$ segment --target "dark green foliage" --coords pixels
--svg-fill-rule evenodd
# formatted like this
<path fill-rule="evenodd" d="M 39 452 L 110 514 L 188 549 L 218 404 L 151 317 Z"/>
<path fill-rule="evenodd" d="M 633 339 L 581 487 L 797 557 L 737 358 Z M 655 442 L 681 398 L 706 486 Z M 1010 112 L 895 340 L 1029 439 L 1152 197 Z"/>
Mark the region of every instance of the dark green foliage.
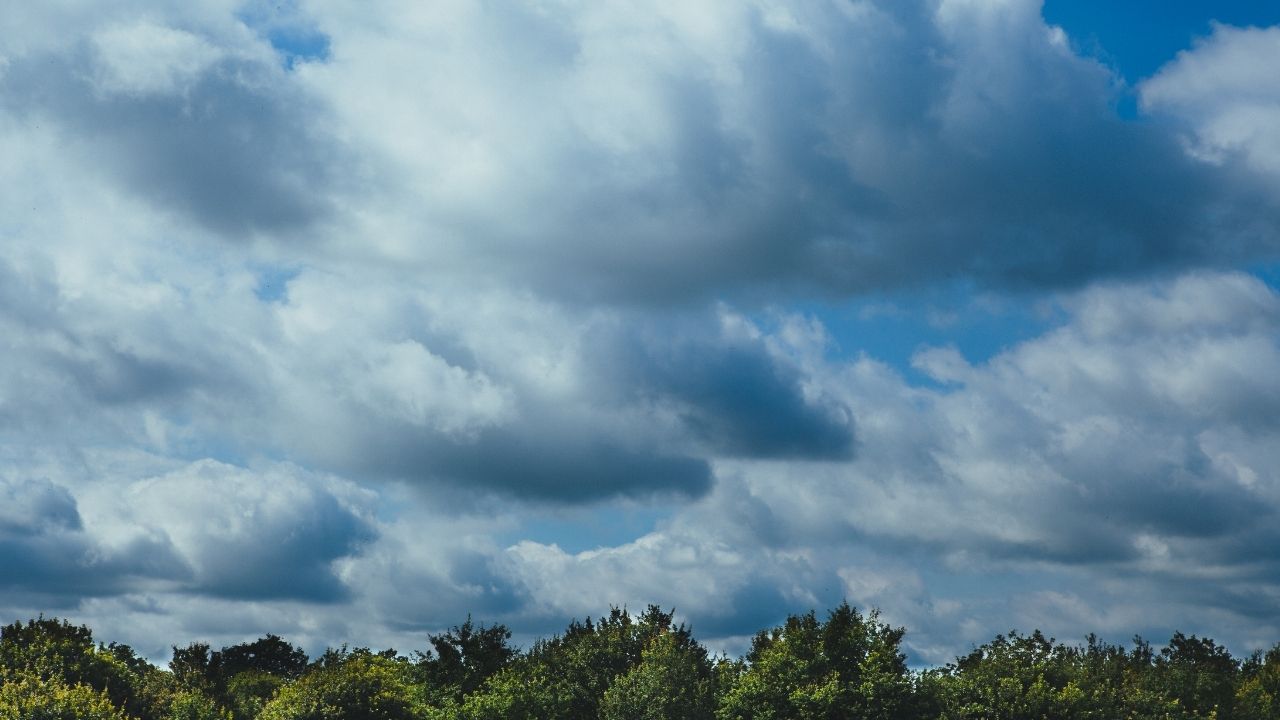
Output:
<path fill-rule="evenodd" d="M 457 702 L 476 690 L 484 681 L 507 665 L 516 654 L 516 650 L 508 644 L 512 633 L 504 626 L 476 627 L 469 616 L 464 623 L 443 634 L 430 636 L 429 640 L 434 650 L 433 654 L 419 654 L 419 665 L 428 685 L 439 688 Z"/>
<path fill-rule="evenodd" d="M 229 646 L 213 652 L 207 643 L 194 643 L 182 648 L 174 647 L 170 670 L 179 687 L 196 696 L 209 698 L 235 720 L 252 720 L 275 695 L 278 688 L 287 681 L 300 677 L 308 666 L 308 656 L 303 652 L 272 633 L 255 641 Z"/>
<path fill-rule="evenodd" d="M 1175 700 L 1195 717 L 1208 717 L 1212 714 L 1219 720 L 1231 720 L 1234 716 L 1234 697 L 1239 667 L 1237 662 L 1226 649 L 1209 639 L 1175 633 L 1169 644 L 1155 659 L 1155 689 L 1162 695 Z"/>
<path fill-rule="evenodd" d="M 211 668 L 218 676 L 229 679 L 242 673 L 250 672 L 291 679 L 299 677 L 307 667 L 308 657 L 302 650 L 291 645 L 274 634 L 269 634 L 264 637 L 251 643 L 244 643 L 223 648 L 221 651 L 213 653 L 210 659 Z"/>
<path fill-rule="evenodd" d="M 212 669 L 210 650 L 210 645 L 203 643 L 192 643 L 182 648 L 173 646 L 173 656 L 169 664 L 170 671 L 181 687 L 192 690 L 209 691 L 215 686 L 215 674 Z"/>

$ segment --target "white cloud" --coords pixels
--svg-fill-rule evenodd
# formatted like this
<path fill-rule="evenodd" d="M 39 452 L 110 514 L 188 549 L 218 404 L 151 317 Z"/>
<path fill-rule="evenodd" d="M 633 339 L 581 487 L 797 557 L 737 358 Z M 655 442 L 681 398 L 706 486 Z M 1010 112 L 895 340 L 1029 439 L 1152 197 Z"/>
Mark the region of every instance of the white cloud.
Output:
<path fill-rule="evenodd" d="M 96 86 L 101 92 L 140 95 L 182 92 L 221 57 L 224 52 L 192 33 L 143 21 L 129 26 L 113 26 L 96 33 L 93 40 L 100 62 Z"/>
<path fill-rule="evenodd" d="M 1217 24 L 1210 36 L 1189 50 L 1183 52 L 1140 87 L 1143 106 L 1151 111 L 1172 116 L 1189 125 L 1193 149 L 1197 155 L 1213 162 L 1225 162 L 1234 156 L 1242 156 L 1254 169 L 1274 175 L 1280 174 L 1280 135 L 1274 131 L 1280 121 L 1280 81 L 1272 70 L 1280 60 L 1280 27 L 1260 28 L 1238 28 Z"/>

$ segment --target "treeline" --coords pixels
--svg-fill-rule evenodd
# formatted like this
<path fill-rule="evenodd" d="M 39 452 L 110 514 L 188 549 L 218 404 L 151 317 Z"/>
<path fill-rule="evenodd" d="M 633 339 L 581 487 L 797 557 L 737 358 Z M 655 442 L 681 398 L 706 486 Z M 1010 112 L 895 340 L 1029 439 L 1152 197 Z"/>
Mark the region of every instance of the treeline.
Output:
<path fill-rule="evenodd" d="M 175 648 L 168 669 L 157 668 L 123 644 L 95 644 L 89 628 L 45 617 L 0 628 L 0 720 L 478 720 L 483 719 L 772 720 L 1149 719 L 1280 720 L 1280 646 L 1240 659 L 1210 639 L 1177 634 L 1161 649 L 1138 639 L 1128 648 L 1090 638 L 1082 645 L 1061 644 L 1038 633 L 1001 635 L 945 667 L 912 672 L 901 649 L 904 631 L 843 604 L 820 619 L 815 613 L 790 617 L 783 625 L 758 633 L 744 658 L 713 657 L 672 614 L 652 606 L 637 617 L 617 608 L 598 620 L 575 621 L 562 633 L 517 652 L 505 626 L 477 626 L 469 620 L 442 635 L 428 636 L 430 650 L 404 655 L 393 650 L 331 649 L 314 660 L 276 635 L 216 650 L 199 643 Z"/>

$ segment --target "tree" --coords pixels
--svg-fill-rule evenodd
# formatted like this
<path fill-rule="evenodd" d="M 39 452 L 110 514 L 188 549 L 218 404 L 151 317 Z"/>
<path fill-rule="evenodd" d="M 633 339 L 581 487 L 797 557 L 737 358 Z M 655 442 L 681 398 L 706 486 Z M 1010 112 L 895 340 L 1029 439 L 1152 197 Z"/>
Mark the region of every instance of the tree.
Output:
<path fill-rule="evenodd" d="M 287 681 L 281 676 L 255 670 L 247 670 L 236 674 L 227 681 L 224 698 L 233 720 L 252 720 L 258 717 L 265 705 L 273 699 L 279 690 Z"/>
<path fill-rule="evenodd" d="M 203 643 L 192 643 L 183 648 L 173 647 L 173 654 L 169 664 L 170 671 L 181 687 L 192 690 L 210 691 L 216 686 L 216 678 L 213 670 L 209 644 Z"/>
<path fill-rule="evenodd" d="M 508 643 L 512 633 L 502 624 L 475 627 L 469 615 L 464 623 L 442 634 L 428 636 L 434 650 L 434 655 L 419 654 L 419 667 L 430 685 L 443 691 L 458 701 L 475 691 L 483 682 L 507 665 L 517 653 Z"/>
<path fill-rule="evenodd" d="M 1258 652 L 1246 663 L 1243 672 L 1244 678 L 1236 691 L 1235 704 L 1238 717 L 1253 720 L 1280 720 L 1280 643 L 1263 656 Z"/>
<path fill-rule="evenodd" d="M 317 666 L 292 683 L 282 686 L 274 699 L 266 704 L 259 716 L 259 720 L 416 720 L 423 717 L 426 711 L 419 688 L 412 684 L 413 669 L 407 661 L 356 651 L 341 662 L 326 666 Z"/>
<path fill-rule="evenodd" d="M 80 684 L 105 695 L 114 706 L 145 720 L 154 717 L 150 704 L 139 691 L 143 681 L 130 667 L 150 667 L 123 646 L 98 648 L 94 644 L 89 627 L 73 625 L 64 620 L 41 617 L 26 623 L 15 622 L 0 629 L 0 669 L 22 677 L 33 676 L 55 688 L 67 688 L 67 693 Z"/>
<path fill-rule="evenodd" d="M 673 627 L 673 613 L 652 605 L 636 619 L 623 608 L 612 608 L 609 614 L 595 622 L 590 619 L 572 622 L 562 635 L 538 642 L 524 655 L 493 676 L 461 704 L 460 716 L 474 720 L 505 720 L 555 718 L 570 720 L 597 720 L 601 715 L 601 704 L 607 691 L 614 682 L 641 664 L 645 650 L 656 637 L 669 633 L 678 635 L 681 643 L 696 644 L 685 626 Z"/>
<path fill-rule="evenodd" d="M 1161 694 L 1176 701 L 1189 712 L 1198 717 L 1208 717 L 1212 714 L 1218 720 L 1231 720 L 1234 716 L 1235 687 L 1240 667 L 1227 649 L 1210 639 L 1174 633 L 1169 643 L 1155 659 L 1155 684 Z"/>
<path fill-rule="evenodd" d="M 293 679 L 299 677 L 307 667 L 308 657 L 302 649 L 293 646 L 274 634 L 269 634 L 253 642 L 232 645 L 212 654 L 210 664 L 215 674 L 228 680 L 236 675 L 246 672 L 262 673 L 284 678 Z"/>
<path fill-rule="evenodd" d="M 756 635 L 741 672 L 721 699 L 717 715 L 722 720 L 852 718 L 904 718 L 915 713 L 913 686 L 900 645 L 905 631 L 880 622 L 878 611 L 864 617 L 845 602 L 831 612 L 825 623 L 819 622 L 813 612 L 800 616 L 790 616 L 783 626 Z"/>
<path fill-rule="evenodd" d="M 106 693 L 84 684 L 68 684 L 56 676 L 42 676 L 34 672 L 5 670 L 0 670 L 0 720 L 128 720 L 126 716 L 112 701 Z"/>
<path fill-rule="evenodd" d="M 231 720 L 231 714 L 223 709 L 211 698 L 197 691 L 180 691 L 173 699 L 166 720 Z"/>
<path fill-rule="evenodd" d="M 605 692 L 601 702 L 600 719 L 605 720 L 709 720 L 714 716 L 715 700 L 714 670 L 708 659 L 706 650 L 696 643 L 685 633 L 665 632 L 653 638 L 643 652 L 640 664 L 615 679 Z"/>
<path fill-rule="evenodd" d="M 990 720 L 1021 720 L 1025 718 L 1066 718 L 1086 717 L 1085 694 L 1075 681 L 1076 651 L 1046 637 L 1037 630 L 1027 636 L 1013 631 L 997 637 L 941 671 L 944 709 L 942 715 L 943 720 L 979 719 Z"/>

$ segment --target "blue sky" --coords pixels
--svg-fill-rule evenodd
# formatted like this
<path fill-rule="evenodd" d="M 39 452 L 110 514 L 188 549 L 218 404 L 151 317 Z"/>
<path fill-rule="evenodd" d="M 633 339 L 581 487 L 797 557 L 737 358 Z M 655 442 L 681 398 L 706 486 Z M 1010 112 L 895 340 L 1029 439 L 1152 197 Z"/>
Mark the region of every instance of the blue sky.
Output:
<path fill-rule="evenodd" d="M 1214 22 L 1237 26 L 1271 26 L 1280 21 L 1280 7 L 1264 0 L 1229 0 L 1213 3 L 1186 1 L 1155 4 L 1143 2 L 1117 3 L 1104 0 L 1049 0 L 1044 3 L 1043 14 L 1048 22 L 1061 26 L 1073 37 L 1081 50 L 1102 60 L 1115 68 L 1126 81 L 1133 83 L 1152 75 L 1179 52 L 1189 49 L 1196 39 L 1210 35 Z"/>
<path fill-rule="evenodd" d="M 315 651 L 342 643 L 413 648 L 467 616 L 508 624 L 522 641 L 618 604 L 670 606 L 715 648 L 738 653 L 762 625 L 846 599 L 905 626 L 913 663 L 941 663 L 1011 627 L 1074 638 L 1203 633 L 1245 652 L 1280 640 L 1280 424 L 1280 84 L 1280 10 L 1272 3 L 1132 3 L 983 0 L 661 4 L 595 3 L 194 2 L 173 6 L 141 1 L 77 10 L 48 6 L 0 10 L 0 451 L 0 616 L 66 615 L 162 660 L 173 642 L 229 644 L 274 631 Z"/>

